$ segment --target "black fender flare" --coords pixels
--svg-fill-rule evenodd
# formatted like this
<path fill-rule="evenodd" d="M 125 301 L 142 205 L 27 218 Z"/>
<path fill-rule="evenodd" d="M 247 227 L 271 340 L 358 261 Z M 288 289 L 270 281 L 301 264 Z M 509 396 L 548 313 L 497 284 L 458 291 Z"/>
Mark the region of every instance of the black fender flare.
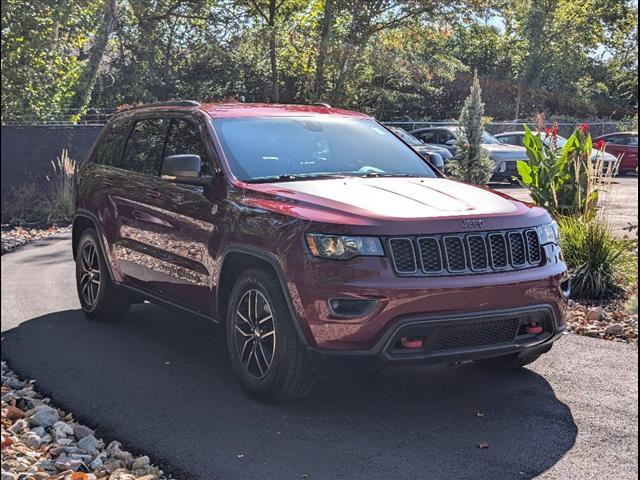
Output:
<path fill-rule="evenodd" d="M 273 269 L 279 282 L 298 336 L 303 345 L 307 347 L 310 346 L 306 336 L 300 324 L 300 320 L 294 307 L 281 265 L 277 258 L 271 253 L 265 250 L 255 247 L 238 244 L 231 244 L 225 248 L 221 257 L 221 268 L 218 276 L 218 280 L 220 279 L 223 267 L 227 256 L 231 253 L 238 253 L 259 259 L 268 263 Z M 224 315 L 220 315 L 219 307 L 221 303 L 219 283 L 216 292 L 216 317 L 222 322 L 224 322 Z"/>
<path fill-rule="evenodd" d="M 75 212 L 72 224 L 72 247 L 73 251 L 72 254 L 75 261 L 76 255 L 76 248 L 75 250 L 76 241 L 79 241 L 79 238 L 75 239 L 77 235 L 76 230 L 76 225 L 79 218 L 85 219 L 91 222 L 98 235 L 98 241 L 100 249 L 109 273 L 110 279 L 114 282 L 114 277 L 111 264 L 106 253 L 102 232 L 99 226 L 100 224 L 99 220 L 91 211 L 80 209 Z"/>

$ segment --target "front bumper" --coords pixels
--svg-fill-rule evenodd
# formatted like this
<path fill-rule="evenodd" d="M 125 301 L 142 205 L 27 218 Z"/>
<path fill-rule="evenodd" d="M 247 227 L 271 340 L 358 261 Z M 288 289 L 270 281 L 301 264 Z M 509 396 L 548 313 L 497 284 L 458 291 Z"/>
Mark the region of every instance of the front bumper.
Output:
<path fill-rule="evenodd" d="M 387 331 L 372 348 L 363 350 L 339 350 L 308 348 L 315 370 L 331 370 L 347 368 L 366 369 L 375 369 L 385 366 L 411 363 L 438 364 L 477 360 L 517 353 L 534 353 L 547 351 L 553 342 L 560 338 L 566 328 L 564 317 L 558 315 L 554 309 L 547 305 L 540 305 L 530 307 L 452 316 L 416 317 L 400 321 Z M 402 337 L 420 338 L 423 342 L 420 348 L 403 348 L 400 341 Z M 533 322 L 542 325 L 542 332 L 533 334 L 527 332 L 525 326 Z"/>

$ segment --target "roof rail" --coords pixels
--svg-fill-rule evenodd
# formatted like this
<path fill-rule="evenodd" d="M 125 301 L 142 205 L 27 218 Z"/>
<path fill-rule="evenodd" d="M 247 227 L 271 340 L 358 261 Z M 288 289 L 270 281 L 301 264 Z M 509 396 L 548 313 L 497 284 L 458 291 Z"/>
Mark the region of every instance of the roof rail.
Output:
<path fill-rule="evenodd" d="M 332 108 L 330 104 L 321 102 L 315 102 L 311 104 L 314 106 L 321 106 L 327 108 Z"/>
<path fill-rule="evenodd" d="M 172 106 L 181 107 L 198 107 L 201 105 L 199 102 L 192 100 L 173 100 L 171 101 L 160 102 L 147 104 L 137 105 L 127 109 L 129 111 L 143 108 L 154 107 L 168 107 Z"/>

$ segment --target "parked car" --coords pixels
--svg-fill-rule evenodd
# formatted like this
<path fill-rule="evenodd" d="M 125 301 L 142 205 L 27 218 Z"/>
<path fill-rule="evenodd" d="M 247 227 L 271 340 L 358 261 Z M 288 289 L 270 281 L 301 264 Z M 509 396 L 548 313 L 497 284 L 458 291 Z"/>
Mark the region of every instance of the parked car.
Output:
<path fill-rule="evenodd" d="M 431 161 L 438 170 L 444 173 L 446 164 L 453 156 L 448 149 L 431 144 L 426 144 L 400 127 L 392 126 L 387 126 L 387 128 L 397 135 L 401 139 L 424 157 Z"/>
<path fill-rule="evenodd" d="M 638 168 L 638 132 L 618 132 L 594 138 L 594 144 L 596 148 L 600 149 L 604 146 L 606 152 L 616 157 L 620 157 L 619 174 L 625 174 L 637 172 Z"/>
<path fill-rule="evenodd" d="M 328 107 L 261 104 L 201 104 L 191 101 L 178 101 L 131 108 L 112 117 L 78 171 L 72 239 L 78 295 L 82 309 L 88 318 L 112 321 L 122 318 L 131 304 L 147 300 L 187 311 L 219 323 L 225 333 L 230 363 L 241 385 L 254 398 L 272 401 L 301 397 L 309 392 L 319 371 L 343 370 L 351 366 L 372 369 L 415 362 L 448 363 L 470 360 L 489 368 L 517 368 L 532 362 L 549 350 L 564 330 L 570 284 L 560 250 L 557 226 L 546 210 L 485 189 L 446 179 L 387 129 L 367 115 Z"/>
<path fill-rule="evenodd" d="M 501 144 L 497 139 L 485 131 L 482 138 L 482 146 L 495 164 L 495 168 L 491 180 L 494 181 L 502 181 L 506 180 L 511 181 L 518 176 L 517 165 L 517 161 L 522 160 L 527 160 L 526 150 L 522 147 Z M 426 127 L 417 129 L 409 132 L 423 142 L 434 144 L 448 149 L 451 153 L 455 155 L 458 131 L 458 127 L 454 126 L 441 126 L 437 127 Z"/>
<path fill-rule="evenodd" d="M 598 161 L 602 155 L 605 171 L 611 171 L 613 175 L 617 175 L 619 166 L 618 158 L 610 153 L 603 152 L 598 148 L 594 148 L 591 159 L 594 163 Z M 496 134 L 495 137 L 502 143 L 512 145 L 523 146 L 525 131 L 515 131 Z M 567 141 L 566 137 L 557 136 L 556 144 L 558 148 L 563 148 Z M 543 136 L 542 139 L 549 146 L 551 141 L 550 137 Z"/>

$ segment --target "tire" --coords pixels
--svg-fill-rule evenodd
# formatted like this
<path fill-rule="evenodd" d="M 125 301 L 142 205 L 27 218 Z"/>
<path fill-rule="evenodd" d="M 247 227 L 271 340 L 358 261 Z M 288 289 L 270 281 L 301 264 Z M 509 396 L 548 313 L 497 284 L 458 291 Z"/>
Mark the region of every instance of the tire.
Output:
<path fill-rule="evenodd" d="M 231 365 L 240 383 L 250 397 L 267 402 L 280 402 L 304 397 L 310 392 L 315 382 L 315 377 L 311 371 L 308 353 L 299 339 L 286 301 L 279 282 L 273 274 L 260 269 L 249 269 L 241 274 L 232 289 L 226 319 L 226 336 Z"/>
<path fill-rule="evenodd" d="M 551 350 L 552 344 L 545 347 L 529 353 L 518 353 L 497 357 L 474 361 L 477 365 L 483 368 L 495 370 L 508 370 L 519 369 L 536 361 L 544 354 Z"/>
<path fill-rule="evenodd" d="M 76 255 L 76 282 L 78 295 L 82 309 L 87 317 L 103 321 L 117 321 L 123 318 L 128 311 L 131 303 L 128 293 L 124 292 L 115 285 L 111 280 L 107 266 L 101 250 L 96 231 L 92 229 L 85 229 L 80 238 Z"/>

